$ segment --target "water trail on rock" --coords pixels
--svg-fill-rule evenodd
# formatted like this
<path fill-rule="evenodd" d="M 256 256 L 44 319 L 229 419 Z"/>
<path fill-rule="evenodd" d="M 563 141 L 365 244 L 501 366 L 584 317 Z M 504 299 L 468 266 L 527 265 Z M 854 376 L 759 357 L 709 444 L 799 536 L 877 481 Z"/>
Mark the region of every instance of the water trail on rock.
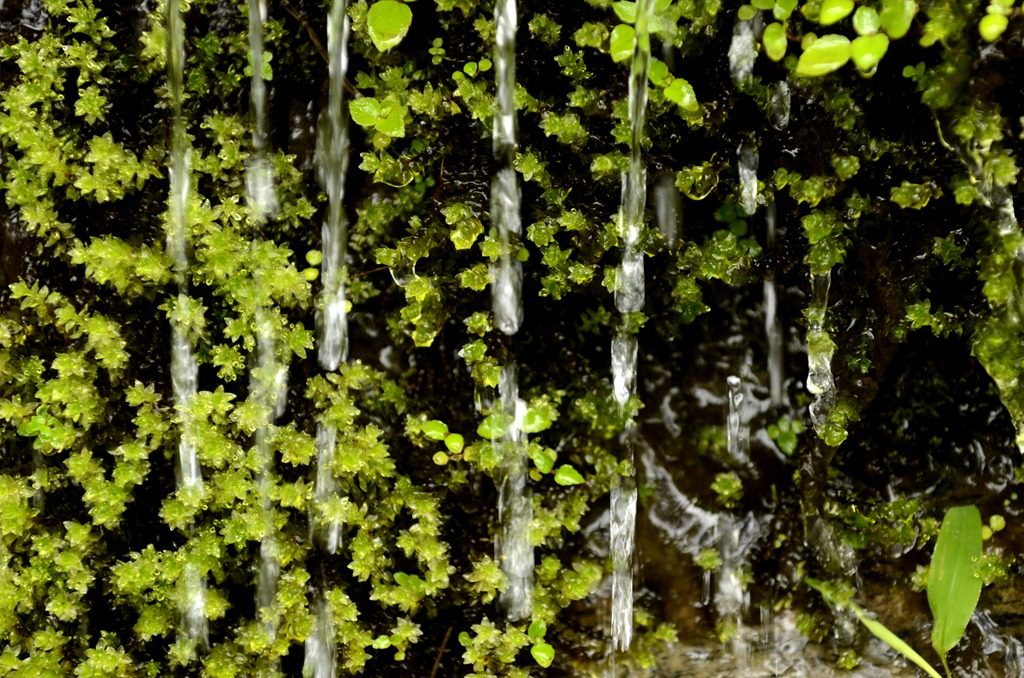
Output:
<path fill-rule="evenodd" d="M 503 426 L 496 444 L 500 447 L 502 466 L 499 484 L 499 501 L 498 505 L 500 529 L 496 546 L 496 552 L 508 584 L 500 599 L 510 619 L 518 620 L 529 618 L 532 612 L 534 553 L 531 538 L 533 515 L 532 499 L 527 488 L 528 475 L 525 450 L 526 441 L 522 429 L 526 408 L 525 402 L 518 397 L 518 383 L 515 365 L 509 364 L 503 368 L 499 385 L 500 404 Z"/>
<path fill-rule="evenodd" d="M 178 289 L 177 306 L 184 308 L 188 302 L 188 226 L 187 222 L 190 193 L 190 153 L 182 107 L 184 95 L 184 24 L 179 0 L 169 0 L 167 7 L 167 53 L 168 85 L 171 101 L 172 117 L 169 180 L 170 188 L 166 247 L 174 262 L 174 276 Z M 197 391 L 197 366 L 186 328 L 172 317 L 171 366 L 172 388 L 181 428 L 178 450 L 178 489 L 197 497 L 203 493 L 203 483 L 197 454 L 191 405 Z M 184 568 L 182 585 L 184 590 L 180 609 L 185 637 L 192 643 L 205 644 L 208 636 L 205 608 L 206 586 L 204 578 L 196 565 L 190 563 Z"/>

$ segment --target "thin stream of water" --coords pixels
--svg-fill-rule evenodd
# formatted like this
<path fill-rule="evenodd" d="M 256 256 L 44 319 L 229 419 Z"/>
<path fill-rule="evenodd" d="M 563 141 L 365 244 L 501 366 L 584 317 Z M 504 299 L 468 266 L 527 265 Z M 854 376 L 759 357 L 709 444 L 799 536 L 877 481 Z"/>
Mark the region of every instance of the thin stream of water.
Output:
<path fill-rule="evenodd" d="M 326 600 L 320 599 L 316 602 L 315 618 L 312 630 L 305 643 L 305 654 L 302 675 L 307 678 L 333 678 L 337 675 L 336 662 L 337 653 L 335 639 L 335 634 L 330 605 Z"/>
<path fill-rule="evenodd" d="M 347 0 L 334 0 L 327 18 L 329 74 L 327 124 L 320 136 L 318 158 L 319 174 L 328 198 L 327 214 L 322 229 L 321 281 L 323 286 L 319 349 L 319 362 L 324 369 L 333 371 L 348 357 L 348 323 L 346 305 L 347 260 L 347 222 L 344 210 L 344 188 L 348 164 L 348 128 L 345 113 L 344 83 L 348 66 L 348 46 L 350 23 L 347 14 Z"/>
<path fill-rule="evenodd" d="M 743 409 L 744 397 L 742 380 L 737 376 L 731 374 L 727 379 L 728 395 L 727 393 L 728 406 L 726 436 L 727 434 L 727 450 L 730 457 L 737 466 L 747 466 L 750 462 L 748 453 L 749 445 L 749 428 L 743 417 Z"/>
<path fill-rule="evenodd" d="M 808 364 L 807 390 L 816 398 L 810 407 L 812 422 L 818 430 L 825 422 L 834 399 L 834 382 L 831 367 L 831 361 L 835 346 L 824 327 L 827 310 L 831 273 L 827 272 L 822 274 L 811 274 L 811 300 L 807 312 L 808 321 L 807 340 L 808 346 L 807 350 Z"/>
<path fill-rule="evenodd" d="M 501 255 L 493 271 L 492 300 L 496 326 L 508 337 L 509 346 L 523 321 L 522 284 L 522 265 L 516 255 L 521 229 L 521 195 L 514 163 L 518 144 L 515 102 L 516 74 L 515 65 L 518 12 L 515 0 L 497 0 L 495 7 L 496 36 L 495 59 L 496 108 L 493 130 L 493 149 L 499 168 L 492 181 L 490 201 L 491 217 L 500 241 Z M 495 544 L 495 554 L 509 585 L 500 597 L 502 605 L 511 620 L 527 619 L 532 615 L 534 552 L 531 536 L 533 518 L 532 499 L 529 491 L 525 433 L 521 430 L 526 407 L 518 394 L 518 370 L 513 357 L 503 367 L 499 386 L 500 408 L 504 425 L 495 443 L 500 450 L 501 460 L 497 481 L 499 490 L 498 509 L 500 527 Z"/>
<path fill-rule="evenodd" d="M 263 77 L 265 65 L 264 52 L 263 25 L 267 17 L 266 0 L 248 0 L 249 49 L 250 63 L 252 71 L 250 92 L 251 106 L 253 114 L 253 153 L 247 165 L 246 180 L 249 204 L 256 219 L 261 222 L 274 214 L 277 208 L 277 202 L 272 168 L 268 155 L 269 142 L 266 85 Z"/>
<path fill-rule="evenodd" d="M 739 184 L 740 188 L 740 205 L 746 215 L 751 216 L 756 212 L 758 201 L 758 187 L 757 170 L 759 159 L 757 147 L 748 143 L 744 143 L 737 148 Z"/>
<path fill-rule="evenodd" d="M 187 298 L 188 281 L 187 232 L 188 205 L 190 196 L 190 154 L 182 108 L 184 92 L 184 24 L 179 0 L 169 0 L 167 7 L 167 52 L 168 86 L 171 98 L 172 118 L 169 176 L 170 190 L 166 247 L 174 261 L 174 274 L 178 289 L 178 304 L 183 305 Z M 178 488 L 196 496 L 202 495 L 203 483 L 195 443 L 191 410 L 191 404 L 197 392 L 197 364 L 185 329 L 172 320 L 171 362 L 172 389 L 181 428 L 178 450 Z M 205 611 L 206 591 L 205 579 L 196 565 L 189 563 L 185 566 L 182 579 L 183 595 L 180 605 L 181 623 L 185 636 L 190 642 L 203 645 L 207 643 L 208 629 Z"/>
<path fill-rule="evenodd" d="M 644 132 L 647 100 L 647 87 L 651 57 L 649 25 L 653 12 L 653 0 L 638 0 L 633 52 L 630 67 L 628 97 L 628 115 L 630 126 L 630 145 L 629 164 L 622 177 L 622 191 L 619 215 L 619 230 L 623 243 L 622 259 L 617 272 L 614 298 L 617 311 L 622 315 L 641 311 L 644 305 L 645 282 L 643 253 L 639 243 L 646 204 L 646 168 L 643 161 L 641 144 Z M 617 476 L 610 489 L 610 540 L 612 563 L 611 641 L 613 652 L 626 650 L 631 646 L 633 631 L 633 561 L 635 546 L 635 520 L 637 492 L 635 477 L 621 478 Z M 636 377 L 638 346 L 636 335 L 620 325 L 611 342 L 613 394 L 620 409 L 624 409 L 636 390 Z M 636 424 L 630 422 L 623 434 L 629 448 L 628 461 L 631 468 L 634 461 L 633 442 Z"/>
<path fill-rule="evenodd" d="M 778 317 L 777 287 L 774 273 L 770 273 L 763 283 L 765 330 L 768 347 L 768 366 L 770 403 L 776 407 L 781 407 L 783 403 L 784 359 L 784 340 L 782 327 Z M 774 201 L 768 201 L 765 210 L 766 234 L 766 249 L 770 253 L 774 250 L 776 238 L 776 210 Z"/>
<path fill-rule="evenodd" d="M 344 86 L 348 65 L 348 46 L 350 23 L 347 13 L 347 0 L 333 0 L 326 19 L 328 43 L 328 94 L 327 123 L 318 139 L 317 163 L 320 178 L 328 197 L 327 214 L 322 226 L 321 277 L 323 287 L 318 358 L 322 368 L 333 372 L 348 357 L 348 322 L 346 304 L 347 264 L 347 222 L 344 210 L 344 187 L 348 166 L 348 130 L 344 107 Z M 332 425 L 319 421 L 316 436 L 316 475 L 310 521 L 310 535 L 328 553 L 333 555 L 341 548 L 343 526 L 335 519 L 323 518 L 320 512 L 325 504 L 339 493 L 333 469 L 338 430 Z M 316 616 L 313 632 L 306 641 L 303 674 L 315 678 L 334 678 L 337 673 L 337 658 L 331 609 L 320 591 L 316 591 Z"/>

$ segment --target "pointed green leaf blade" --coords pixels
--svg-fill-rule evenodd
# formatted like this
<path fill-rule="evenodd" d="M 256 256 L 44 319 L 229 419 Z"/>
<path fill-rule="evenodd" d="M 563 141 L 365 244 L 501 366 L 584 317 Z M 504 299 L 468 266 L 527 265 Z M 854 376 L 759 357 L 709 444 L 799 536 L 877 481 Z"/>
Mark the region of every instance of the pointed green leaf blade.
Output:
<path fill-rule="evenodd" d="M 940 674 L 922 657 L 909 645 L 880 622 L 868 616 L 864 610 L 858 606 L 851 603 L 850 607 L 863 625 L 874 635 L 919 667 L 932 678 L 942 678 Z"/>
<path fill-rule="evenodd" d="M 982 526 L 980 513 L 976 506 L 960 506 L 947 509 L 935 546 L 928 577 L 927 595 L 934 622 L 932 640 L 935 649 L 942 658 L 961 640 L 979 599 L 982 583 L 974 571 L 982 552 Z"/>

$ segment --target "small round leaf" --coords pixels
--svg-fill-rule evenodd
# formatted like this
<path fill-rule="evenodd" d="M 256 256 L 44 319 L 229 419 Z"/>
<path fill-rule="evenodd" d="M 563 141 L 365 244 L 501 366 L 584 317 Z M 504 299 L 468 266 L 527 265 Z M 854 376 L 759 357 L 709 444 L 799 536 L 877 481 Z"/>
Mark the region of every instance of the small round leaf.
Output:
<path fill-rule="evenodd" d="M 554 648 L 548 643 L 537 643 L 531 647 L 531 654 L 538 665 L 544 668 L 548 668 L 553 661 L 555 653 Z"/>
<path fill-rule="evenodd" d="M 873 71 L 888 49 L 890 39 L 884 34 L 879 34 L 860 36 L 851 43 L 851 55 L 852 59 L 859 70 L 866 73 Z"/>
<path fill-rule="evenodd" d="M 979 21 L 978 27 L 981 37 L 987 42 L 995 42 L 1002 34 L 1006 29 L 1008 25 L 1008 21 L 1007 17 L 1001 14 L 988 14 Z"/>
<path fill-rule="evenodd" d="M 403 3 L 392 0 L 380 0 L 370 7 L 367 16 L 367 25 L 371 40 L 379 51 L 386 51 L 398 45 L 408 32 L 412 22 L 412 12 L 408 6 Z"/>
<path fill-rule="evenodd" d="M 878 32 L 880 25 L 880 19 L 877 12 L 874 8 L 867 6 L 860 6 L 854 14 L 853 21 L 854 28 L 858 35 L 868 35 Z"/>

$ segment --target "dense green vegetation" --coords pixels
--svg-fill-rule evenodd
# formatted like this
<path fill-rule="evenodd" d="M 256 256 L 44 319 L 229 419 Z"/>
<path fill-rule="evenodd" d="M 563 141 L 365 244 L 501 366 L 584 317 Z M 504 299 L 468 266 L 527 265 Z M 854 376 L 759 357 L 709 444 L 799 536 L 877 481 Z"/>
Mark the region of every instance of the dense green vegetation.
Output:
<path fill-rule="evenodd" d="M 489 217 L 495 8 L 478 0 L 352 1 L 347 96 L 352 148 L 347 187 L 351 355 L 336 373 L 318 367 L 315 347 L 321 224 L 327 201 L 316 172 L 321 115 L 327 99 L 326 1 L 277 0 L 264 24 L 277 212 L 264 224 L 245 205 L 246 165 L 252 151 L 246 1 L 194 0 L 185 4 L 185 116 L 191 153 L 188 295 L 180 298 L 166 241 L 171 110 L 166 79 L 166 2 L 43 0 L 0 7 L 0 676 L 299 675 L 321 590 L 332 611 L 340 673 L 434 675 L 586 675 L 605 671 L 608 558 L 598 526 L 616 475 L 632 475 L 620 434 L 629 420 L 689 497 L 710 511 L 763 517 L 764 531 L 742 577 L 756 606 L 797 615 L 802 632 L 819 643 L 831 635 L 833 616 L 805 576 L 853 596 L 852 586 L 924 603 L 928 564 L 947 507 L 972 504 L 989 527 L 973 576 L 985 584 L 978 607 L 997 611 L 1021 597 L 1019 493 L 1024 477 L 1024 237 L 1014 212 L 1024 120 L 1024 25 L 1012 0 L 757 0 L 743 6 L 714 0 L 656 0 L 644 156 L 652 186 L 671 186 L 682 195 L 680 238 L 665 237 L 648 199 L 645 311 L 617 315 L 612 300 L 622 241 L 616 224 L 620 176 L 628 160 L 627 83 L 637 12 L 632 1 L 521 2 L 518 37 L 519 178 L 523 192 L 524 325 L 511 342 L 493 326 L 489 285 L 502 248 Z M 727 638 L 734 631 L 698 605 L 701 571 L 723 567 L 715 550 L 694 559 L 663 545 L 642 513 L 658 499 L 641 471 L 637 635 L 620 668 L 650 667 L 678 637 L 691 644 Z M 535 583 L 533 619 L 509 623 L 495 603 L 506 582 L 493 555 L 500 448 L 490 442 L 503 423 L 495 405 L 501 365 L 518 360 L 534 507 Z M 751 466 L 736 466 L 725 451 L 723 406 L 705 396 L 724 393 L 726 374 L 741 373 L 760 399 L 766 383 L 761 284 L 777 283 L 787 348 L 785 404 L 751 414 Z M 261 328 L 268 328 L 278 363 L 288 365 L 288 408 L 270 429 L 269 514 L 279 545 L 280 578 L 272 610 L 254 608 L 255 570 L 265 523 L 261 455 L 255 439 L 268 407 L 250 383 Z M 190 409 L 204 483 L 200 493 L 175 488 L 179 426 L 169 374 L 171 322 L 185 329 L 199 361 L 199 392 Z M 613 401 L 607 344 L 619 325 L 640 337 L 640 388 L 624 412 Z M 206 578 L 209 647 L 198 646 L 178 631 L 188 568 Z M 317 424 L 336 427 L 336 498 L 313 502 Z M 812 423 L 805 380 L 807 348 L 831 362 L 835 386 Z M 759 147 L 758 213 L 746 214 L 735 162 L 740 143 Z M 309 538 L 310 516 L 344 524 L 341 549 L 331 556 Z M 730 74 L 730 46 L 739 21 L 758 52 L 745 75 Z M 954 671 L 979 659 L 944 639 L 937 647 Z M 901 634 L 932 618 L 913 608 L 888 624 Z M 811 305 L 811 277 L 832 278 L 827 306 Z M 855 666 L 859 639 L 839 638 L 840 665 Z M 763 229 L 769 203 L 778 216 L 778 242 L 770 248 Z"/>

